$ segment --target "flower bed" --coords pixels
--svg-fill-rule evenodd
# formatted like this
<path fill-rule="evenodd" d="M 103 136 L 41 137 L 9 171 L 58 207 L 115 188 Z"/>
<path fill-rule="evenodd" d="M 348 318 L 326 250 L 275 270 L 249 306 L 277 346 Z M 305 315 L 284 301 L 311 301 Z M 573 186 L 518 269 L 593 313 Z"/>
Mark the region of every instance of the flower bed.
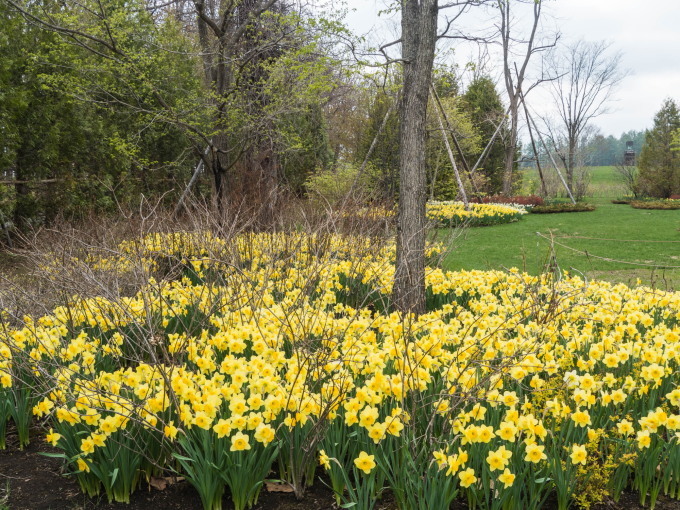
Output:
<path fill-rule="evenodd" d="M 432 201 L 427 203 L 427 217 L 440 227 L 449 228 L 462 225 L 469 226 L 486 226 L 513 222 L 518 220 L 528 211 L 524 206 L 515 204 L 482 204 L 470 203 L 470 210 L 466 210 L 462 202 L 446 201 L 442 202 Z"/>
<path fill-rule="evenodd" d="M 638 490 L 643 503 L 653 503 L 659 493 L 680 496 L 680 294 L 570 278 L 560 280 L 496 271 L 445 272 L 434 268 L 427 269 L 428 313 L 416 318 L 389 312 L 394 249 L 369 239 L 277 234 L 244 235 L 228 241 L 201 234 L 155 235 L 122 247 L 120 261 L 113 257 L 98 267 L 122 268 L 135 252 L 150 268 L 174 259 L 183 270 L 171 280 L 152 280 L 135 295 L 116 302 L 101 298 L 78 298 L 41 318 L 26 318 L 23 326 L 5 331 L 0 342 L 0 424 L 11 418 L 27 435 L 31 414 L 47 422 L 47 440 L 63 452 L 64 463 L 87 494 L 106 493 L 110 500 L 125 501 L 147 478 L 174 471 L 194 485 L 207 509 L 220 509 L 225 491 L 237 509 L 252 507 L 271 468 L 301 496 L 319 463 L 326 469 L 339 503 L 369 510 L 388 488 L 400 509 L 447 509 L 454 498 L 464 497 L 479 508 L 539 509 L 552 496 L 560 509 L 620 495 L 625 488 Z"/>
<path fill-rule="evenodd" d="M 670 210 L 676 210 L 680 209 L 680 199 L 665 199 L 661 200 L 641 201 L 631 201 L 630 203 L 631 207 L 638 209 Z"/>
<path fill-rule="evenodd" d="M 513 196 L 495 195 L 472 199 L 472 202 L 481 203 L 515 204 L 524 206 L 528 208 L 535 206 L 543 205 L 544 201 L 542 197 L 535 195 L 519 195 Z"/>
<path fill-rule="evenodd" d="M 530 212 L 538 214 L 560 213 L 573 212 L 588 212 L 593 211 L 597 208 L 594 205 L 585 203 L 578 203 L 574 204 L 568 203 L 559 203 L 557 204 L 549 204 L 532 208 Z"/>

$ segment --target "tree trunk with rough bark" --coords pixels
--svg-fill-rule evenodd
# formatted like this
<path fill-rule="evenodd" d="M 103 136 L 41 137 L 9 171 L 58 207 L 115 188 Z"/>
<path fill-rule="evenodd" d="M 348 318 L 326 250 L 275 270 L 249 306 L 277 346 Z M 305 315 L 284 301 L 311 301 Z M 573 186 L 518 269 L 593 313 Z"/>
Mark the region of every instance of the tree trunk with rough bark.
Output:
<path fill-rule="evenodd" d="M 426 179 L 425 156 L 427 106 L 437 35 L 438 0 L 402 0 L 401 39 L 404 76 L 400 107 L 401 130 L 400 135 L 400 189 L 397 231 L 397 259 L 392 299 L 397 310 L 418 314 L 425 312 L 425 240 L 426 218 L 425 212 L 426 196 Z"/>
<path fill-rule="evenodd" d="M 577 139 L 577 134 L 572 135 L 570 132 L 568 147 L 568 160 L 566 172 L 567 174 L 567 182 L 568 186 L 572 191 L 574 188 L 574 175 L 576 163 Z"/>
<path fill-rule="evenodd" d="M 194 5 L 206 79 L 214 95 L 215 109 L 214 121 L 215 132 L 210 141 L 210 149 L 206 157 L 213 176 L 215 191 L 215 200 L 218 210 L 223 212 L 244 204 L 250 209 L 254 209 L 255 204 L 265 204 L 264 211 L 254 211 L 255 223 L 261 226 L 263 222 L 273 223 L 275 202 L 275 195 L 277 189 L 278 159 L 274 157 L 265 157 L 271 152 L 270 148 L 235 140 L 226 133 L 224 127 L 228 119 L 228 96 L 234 92 L 237 79 L 236 70 L 243 53 L 247 51 L 254 52 L 261 42 L 253 35 L 257 20 L 268 10 L 274 7 L 278 0 L 244 0 L 226 3 L 217 10 L 214 4 L 205 0 L 195 0 Z M 258 168 L 249 168 L 248 163 L 255 163 Z M 250 104 L 257 104 L 258 100 L 252 100 Z M 247 163 L 237 166 L 238 161 Z M 264 189 L 264 194 L 259 193 Z"/>
<path fill-rule="evenodd" d="M 503 186 L 502 191 L 505 196 L 512 196 L 513 174 L 517 150 L 518 128 L 518 119 L 516 114 L 518 107 L 516 98 L 511 97 L 510 102 L 510 111 L 514 112 L 510 118 L 510 131 L 508 135 L 508 141 L 505 148 L 505 167 L 503 177 Z"/>

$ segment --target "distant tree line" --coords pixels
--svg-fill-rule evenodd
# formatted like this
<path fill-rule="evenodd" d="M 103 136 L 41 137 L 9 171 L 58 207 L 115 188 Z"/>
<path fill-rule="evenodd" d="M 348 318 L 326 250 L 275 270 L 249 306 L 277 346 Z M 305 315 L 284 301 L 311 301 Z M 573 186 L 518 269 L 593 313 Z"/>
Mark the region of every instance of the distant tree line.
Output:
<path fill-rule="evenodd" d="M 639 156 L 645 143 L 646 133 L 645 131 L 630 130 L 621 134 L 621 136 L 617 138 L 611 135 L 605 137 L 601 134 L 597 134 L 586 141 L 583 151 L 585 152 L 584 158 L 586 166 L 611 166 L 623 163 L 624 155 L 628 142 L 632 142 L 635 153 Z"/>
<path fill-rule="evenodd" d="M 618 138 L 611 135 L 605 136 L 598 132 L 594 134 L 588 133 L 581 137 L 578 144 L 578 158 L 581 166 L 613 166 L 623 164 L 624 156 L 627 146 L 627 142 L 633 142 L 633 149 L 638 157 L 645 143 L 646 131 L 631 130 L 621 134 Z M 524 146 L 524 165 L 534 165 L 533 158 L 533 150 L 531 144 L 527 143 Z M 549 166 L 550 160 L 544 150 L 539 150 L 539 156 L 544 165 Z M 548 145 L 554 148 L 553 144 Z"/>

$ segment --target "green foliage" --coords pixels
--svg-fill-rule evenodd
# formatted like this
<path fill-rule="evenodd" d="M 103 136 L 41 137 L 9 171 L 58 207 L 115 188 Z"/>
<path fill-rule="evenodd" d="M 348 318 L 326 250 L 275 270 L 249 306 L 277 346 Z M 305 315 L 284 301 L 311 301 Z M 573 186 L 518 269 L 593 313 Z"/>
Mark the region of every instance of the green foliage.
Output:
<path fill-rule="evenodd" d="M 379 91 L 370 96 L 367 113 L 368 119 L 361 136 L 355 162 L 360 166 L 367 155 L 372 143 L 376 138 L 376 144 L 368 162 L 372 169 L 375 180 L 376 191 L 384 197 L 394 197 L 398 191 L 400 157 L 399 159 L 399 125 L 398 108 L 392 107 L 395 100 L 394 95 L 384 91 Z M 386 115 L 392 106 L 383 131 L 376 137 Z M 399 81 L 395 77 L 394 81 Z"/>
<path fill-rule="evenodd" d="M 16 181 L 3 213 L 14 218 L 15 225 L 20 228 L 50 221 L 57 215 L 82 216 L 91 211 L 111 211 L 120 203 L 135 202 L 140 193 L 165 192 L 168 188 L 168 180 L 176 181 L 178 171 L 186 168 L 183 158 L 187 143 L 184 133 L 168 115 L 159 115 L 157 102 L 160 95 L 177 117 L 181 108 L 186 113 L 185 122 L 194 122 L 190 116 L 200 86 L 194 59 L 185 57 L 190 44 L 176 23 L 170 20 L 155 22 L 139 2 L 87 2 L 57 8 L 49 4 L 39 9 L 29 4 L 24 6 L 55 25 L 82 31 L 94 38 L 106 36 L 112 47 L 83 38 L 72 38 L 44 29 L 38 24 L 26 24 L 24 18 L 4 4 L 0 8 L 0 40 L 11 38 L 12 44 L 0 46 L 0 88 L 4 107 L 0 116 L 0 128 L 5 134 L 0 159 L 0 170 Z M 102 16 L 94 15 L 96 8 L 102 8 Z"/>
<path fill-rule="evenodd" d="M 430 198 L 440 200 L 451 200 L 456 199 L 458 192 L 458 186 L 437 118 L 436 104 L 431 100 L 428 115 L 430 127 L 426 149 L 428 182 L 430 189 Z M 472 119 L 462 107 L 462 102 L 460 97 L 452 95 L 439 97 L 446 115 L 464 154 L 479 150 L 480 139 L 475 130 Z M 449 134 L 449 143 L 455 159 L 459 172 L 468 192 L 472 189 L 453 141 Z"/>
<path fill-rule="evenodd" d="M 676 103 L 671 99 L 667 99 L 655 116 L 653 128 L 647 132 L 646 141 L 638 160 L 639 175 L 638 180 L 638 185 L 641 192 L 646 195 L 661 198 L 667 198 L 676 193 L 680 193 L 680 152 L 675 150 L 677 132 L 680 128 L 680 112 Z"/>
<path fill-rule="evenodd" d="M 360 194 L 370 195 L 375 191 L 376 173 L 379 173 L 371 165 L 367 165 L 367 167 L 363 173 L 359 173 L 360 168 L 348 163 L 344 163 L 333 169 L 323 170 L 314 174 L 309 176 L 305 183 L 308 193 L 312 199 L 320 200 L 324 204 L 335 205 L 353 192 Z"/>
<path fill-rule="evenodd" d="M 253 19 L 246 16 L 247 30 L 224 56 L 229 65 L 221 88 L 217 86 L 217 68 L 206 63 L 197 34 L 172 15 L 151 14 L 144 0 L 86 0 L 75 3 L 38 5 L 29 1 L 17 2 L 37 22 L 29 24 L 19 12 L 3 3 L 0 7 L 0 43 L 12 40 L 12 44 L 0 44 L 0 130 L 1 136 L 0 169 L 8 178 L 22 181 L 1 194 L 2 213 L 21 228 L 50 221 L 55 215 L 85 215 L 92 211 L 112 211 L 120 204 L 136 205 L 141 195 L 174 198 L 168 191 L 182 189 L 196 163 L 196 159 L 210 143 L 218 148 L 221 167 L 230 169 L 233 189 L 258 181 L 249 170 L 262 160 L 270 160 L 276 176 L 300 193 L 307 175 L 328 165 L 331 159 L 323 106 L 338 77 L 331 70 L 337 63 L 324 46 L 324 38 L 343 29 L 333 20 L 314 20 L 278 8 Z"/>
<path fill-rule="evenodd" d="M 327 126 L 320 105 L 311 103 L 306 110 L 294 115 L 293 114 L 281 116 L 277 124 L 279 135 L 282 139 L 281 148 L 282 152 L 281 161 L 284 181 L 287 186 L 298 194 L 302 194 L 306 179 L 316 171 L 328 168 L 332 160 Z"/>
<path fill-rule="evenodd" d="M 339 65 L 326 41 L 327 36 L 343 30 L 334 20 L 311 19 L 300 15 L 283 3 L 277 3 L 268 11 L 258 15 L 255 2 L 232 3 L 212 16 L 213 24 L 200 24 L 207 33 L 200 40 L 208 86 L 211 90 L 208 108 L 212 115 L 209 143 L 217 153 L 211 157 L 211 167 L 219 200 L 236 200 L 264 212 L 272 209 L 263 204 L 263 197 L 270 196 L 275 202 L 276 188 L 282 183 L 300 194 L 307 176 L 318 168 L 325 168 L 332 158 L 322 109 L 339 76 L 332 71 Z M 218 47 L 222 58 L 212 58 L 213 47 Z M 264 224 L 271 220 L 264 214 L 256 220 Z"/>
<path fill-rule="evenodd" d="M 474 80 L 469 86 L 463 96 L 462 108 L 469 116 L 480 138 L 477 150 L 467 152 L 466 156 L 473 166 L 478 159 L 483 150 L 488 144 L 499 122 L 505 123 L 505 108 L 493 82 L 489 77 L 483 76 Z M 484 163 L 478 171 L 486 177 L 486 193 L 495 194 L 502 192 L 503 173 L 505 164 L 505 148 L 501 137 L 497 137 Z"/>
<path fill-rule="evenodd" d="M 626 149 L 626 142 L 633 141 L 633 149 L 637 155 L 639 155 L 645 142 L 646 132 L 631 130 L 621 134 L 619 138 L 609 135 L 607 138 L 600 134 L 595 135 L 587 144 L 583 149 L 585 156 L 585 164 L 589 166 L 604 166 L 620 164 L 623 162 L 623 156 Z"/>

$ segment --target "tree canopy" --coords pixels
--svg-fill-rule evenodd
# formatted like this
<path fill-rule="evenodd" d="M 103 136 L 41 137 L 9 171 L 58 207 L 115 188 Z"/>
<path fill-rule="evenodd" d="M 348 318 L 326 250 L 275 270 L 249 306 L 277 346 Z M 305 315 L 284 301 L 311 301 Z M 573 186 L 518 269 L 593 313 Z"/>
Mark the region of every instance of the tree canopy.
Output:
<path fill-rule="evenodd" d="M 671 99 L 666 99 L 654 119 L 654 125 L 646 134 L 646 140 L 638 160 L 639 175 L 638 180 L 638 185 L 643 194 L 656 197 L 667 198 L 674 194 L 680 194 L 680 152 L 676 150 L 675 137 L 677 132 L 680 128 L 680 111 L 675 101 Z"/>

